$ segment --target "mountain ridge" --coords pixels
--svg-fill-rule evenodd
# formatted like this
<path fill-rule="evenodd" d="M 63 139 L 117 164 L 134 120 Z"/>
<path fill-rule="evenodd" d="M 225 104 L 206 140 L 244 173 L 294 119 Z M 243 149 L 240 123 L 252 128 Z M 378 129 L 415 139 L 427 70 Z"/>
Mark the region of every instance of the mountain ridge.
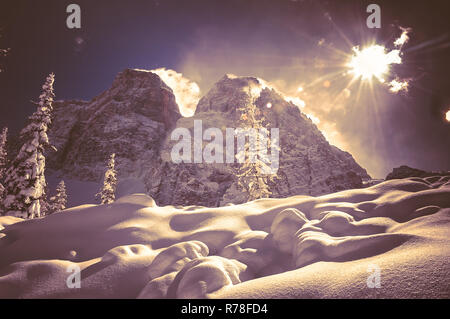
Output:
<path fill-rule="evenodd" d="M 65 178 L 98 182 L 102 179 L 106 159 L 112 152 L 117 154 L 119 180 L 136 179 L 145 185 L 146 193 L 155 198 L 158 204 L 219 206 L 231 203 L 238 203 L 246 201 L 237 185 L 235 174 L 236 164 L 175 164 L 170 159 L 170 151 L 175 142 L 170 139 L 171 130 L 179 127 L 192 129 L 194 120 L 202 120 L 205 129 L 209 127 L 237 127 L 240 114 L 235 109 L 253 102 L 263 114 L 270 126 L 280 128 L 280 180 L 270 186 L 274 197 L 284 197 L 294 195 L 320 195 L 345 189 L 362 187 L 362 180 L 371 178 L 366 171 L 356 163 L 351 154 L 329 144 L 317 127 L 296 105 L 288 101 L 266 82 L 255 77 L 240 77 L 228 74 L 221 78 L 199 101 L 193 117 L 182 117 L 173 92 L 158 75 L 149 71 L 126 69 L 117 75 L 111 87 L 90 101 L 56 101 L 54 121 L 49 134 L 51 140 L 59 150 L 55 155 L 49 157 L 49 168 Z M 271 108 L 266 107 L 270 102 Z"/>

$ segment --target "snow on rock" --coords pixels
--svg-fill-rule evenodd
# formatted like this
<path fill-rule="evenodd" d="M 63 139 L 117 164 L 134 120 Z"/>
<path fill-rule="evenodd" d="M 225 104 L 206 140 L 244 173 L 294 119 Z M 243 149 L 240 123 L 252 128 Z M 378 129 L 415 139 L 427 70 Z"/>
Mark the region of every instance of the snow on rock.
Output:
<path fill-rule="evenodd" d="M 294 208 L 289 208 L 280 212 L 275 218 L 271 226 L 271 231 L 272 235 L 280 250 L 287 253 L 291 252 L 293 243 L 292 238 L 299 228 L 303 226 L 308 220 L 305 215 L 301 212 Z"/>
<path fill-rule="evenodd" d="M 12 216 L 1 216 L 0 219 L 0 231 L 3 230 L 6 226 L 19 222 L 24 220 L 21 218 L 16 217 Z M 4 236 L 5 235 L 0 233 L 0 238 Z"/>
<path fill-rule="evenodd" d="M 181 269 L 188 261 L 208 255 L 209 251 L 207 246 L 203 243 L 199 241 L 189 241 L 191 242 L 186 242 L 175 244 L 169 247 L 163 251 L 158 254 L 151 266 L 149 272 L 152 278 L 156 278 L 168 273 L 176 271 L 180 271 Z"/>
<path fill-rule="evenodd" d="M 143 256 L 148 256 L 152 261 L 154 257 L 154 252 L 148 246 L 140 244 L 135 245 L 127 245 L 115 247 L 107 252 L 106 254 L 101 257 L 101 262 L 106 263 L 116 263 L 120 261 L 128 262 L 132 262 L 133 258 L 137 257 L 140 258 Z"/>
<path fill-rule="evenodd" d="M 197 241 L 189 241 L 175 244 L 161 251 L 156 257 L 149 267 L 149 274 L 151 279 L 138 296 L 138 298 L 160 298 L 169 297 L 169 288 L 172 287 L 174 281 L 178 273 L 191 261 L 208 255 L 209 251 L 207 246 L 203 242 Z"/>
<path fill-rule="evenodd" d="M 221 256 L 231 259 L 234 259 L 248 266 L 248 271 L 256 275 L 266 275 L 278 272 L 278 268 L 276 261 L 283 257 L 281 252 L 276 249 L 275 244 L 268 232 L 262 231 L 247 231 L 249 232 L 244 232 L 235 237 L 232 244 L 226 246 L 220 253 Z"/>
<path fill-rule="evenodd" d="M 392 169 L 394 170 L 386 176 L 386 180 L 397 179 L 407 178 L 410 177 L 419 177 L 423 178 L 428 177 L 442 176 L 446 176 L 450 175 L 450 171 L 432 172 L 428 172 L 423 170 L 412 168 L 408 166 L 404 165 Z"/>
<path fill-rule="evenodd" d="M 246 266 L 238 261 L 217 256 L 209 256 L 194 260 L 188 263 L 179 274 L 179 282 L 176 291 L 176 297 L 189 299 L 196 298 L 203 298 L 208 297 L 209 294 L 216 293 L 220 290 L 230 286 L 235 285 L 241 282 L 241 278 L 249 279 L 248 275 L 245 274 Z"/>
<path fill-rule="evenodd" d="M 112 152 L 117 154 L 117 170 L 124 176 L 130 178 L 141 178 L 145 173 L 155 169 L 159 156 L 159 144 L 165 137 L 167 132 L 181 116 L 173 94 L 170 88 L 155 73 L 127 69 L 117 75 L 113 83 L 112 87 L 90 101 L 58 101 L 54 103 L 55 120 L 50 131 L 50 139 L 55 145 L 58 150 L 50 159 L 49 166 L 55 170 L 59 170 L 66 176 L 76 177 L 81 180 L 99 182 L 104 172 L 105 162 Z"/>
<path fill-rule="evenodd" d="M 218 127 L 225 137 L 225 129 L 239 127 L 241 113 L 237 110 L 249 103 L 255 103 L 271 128 L 280 128 L 280 167 L 278 171 L 278 181 L 269 184 L 269 188 L 275 198 L 302 194 L 309 195 L 319 195 L 351 188 L 362 187 L 362 180 L 370 178 L 367 172 L 357 164 L 351 155 L 329 144 L 317 127 L 301 112 L 297 106 L 285 100 L 283 96 L 264 81 L 253 77 L 240 77 L 225 75 L 199 102 L 196 112 L 193 117 L 179 119 L 176 124 L 177 128 L 187 128 L 193 137 L 194 121 L 201 120 L 203 125 L 203 131 L 211 127 Z M 237 185 L 235 164 L 172 164 L 170 154 L 171 149 L 176 142 L 167 138 L 163 145 L 161 155 L 164 165 L 162 180 L 171 182 L 158 189 L 167 190 L 156 195 L 158 204 L 199 204 L 207 206 L 219 206 L 231 203 L 240 203 L 248 201 L 245 195 Z M 270 108 L 265 107 L 269 102 L 273 106 Z"/>
<path fill-rule="evenodd" d="M 49 167 L 68 180 L 79 180 L 99 183 L 105 168 L 105 162 L 111 153 L 116 153 L 119 188 L 122 181 L 135 181 L 139 188 L 139 192 L 144 191 L 154 198 L 158 205 L 199 205 L 215 207 L 232 203 L 242 203 L 247 201 L 245 195 L 237 186 L 235 164 L 175 164 L 170 156 L 173 145 L 177 142 L 169 139 L 174 128 L 188 128 L 192 133 L 194 120 L 203 120 L 203 131 L 210 127 L 216 127 L 222 129 L 239 127 L 239 116 L 237 109 L 254 102 L 272 128 L 280 128 L 280 165 L 278 182 L 268 185 L 274 197 L 284 197 L 301 194 L 314 196 L 363 186 L 363 180 L 370 178 L 366 171 L 358 165 L 350 154 L 330 145 L 315 125 L 293 104 L 289 102 L 278 92 L 260 78 L 226 75 L 215 84 L 198 103 L 194 116 L 187 118 L 181 117 L 175 95 L 180 93 L 171 89 L 155 72 L 142 70 L 127 69 L 117 75 L 112 87 L 90 101 L 64 101 L 54 102 L 55 116 L 49 137 L 59 151 L 49 157 Z M 68 182 L 68 192 L 76 192 Z M 183 89 L 183 96 L 191 91 Z M 272 108 L 266 107 L 269 102 Z"/>
<path fill-rule="evenodd" d="M 134 194 L 132 195 L 128 195 L 120 198 L 115 201 L 116 204 L 124 204 L 128 203 L 133 204 L 138 204 L 144 206 L 152 207 L 156 206 L 154 199 L 149 196 L 145 194 Z"/>
<path fill-rule="evenodd" d="M 211 208 L 199 206 L 158 206 L 147 196 L 140 194 L 125 197 L 109 205 L 87 205 L 73 208 L 43 218 L 23 221 L 9 217 L 0 217 L 2 227 L 0 241 L 0 297 L 5 298 L 229 298 L 381 298 L 449 298 L 450 274 L 450 247 L 448 235 L 450 224 L 450 177 L 440 176 L 432 180 L 416 178 L 387 181 L 365 189 L 354 189 L 317 197 L 305 196 L 258 200 L 243 204 Z M 80 268 L 81 285 L 79 289 L 67 288 L 68 269 Z M 370 270 L 379 267 L 381 274 L 381 288 L 369 289 L 367 283 Z"/>

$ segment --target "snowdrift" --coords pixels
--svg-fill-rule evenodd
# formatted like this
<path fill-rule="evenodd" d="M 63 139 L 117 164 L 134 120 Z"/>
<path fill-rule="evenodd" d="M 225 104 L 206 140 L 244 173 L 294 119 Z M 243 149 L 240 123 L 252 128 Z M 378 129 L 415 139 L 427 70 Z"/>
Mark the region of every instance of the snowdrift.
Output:
<path fill-rule="evenodd" d="M 404 298 L 409 297 L 432 298 L 450 298 L 450 176 L 391 180 L 365 189 L 349 190 L 319 197 L 297 196 L 281 199 L 263 199 L 243 204 L 214 208 L 195 206 L 184 207 L 170 206 L 159 207 L 151 197 L 140 194 L 124 197 L 109 205 L 86 205 L 73 208 L 41 219 L 24 220 L 8 217 L 0 217 L 0 297 L 5 298 Z M 66 281 L 77 266 L 81 271 L 80 288 L 69 288 Z M 379 288 L 367 285 L 374 269 L 378 270 Z"/>

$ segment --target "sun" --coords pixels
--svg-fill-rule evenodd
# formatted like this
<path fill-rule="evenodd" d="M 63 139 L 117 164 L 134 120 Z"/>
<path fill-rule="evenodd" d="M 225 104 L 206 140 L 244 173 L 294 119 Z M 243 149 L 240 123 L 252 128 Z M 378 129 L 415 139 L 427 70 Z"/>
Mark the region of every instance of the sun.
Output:
<path fill-rule="evenodd" d="M 446 119 L 449 123 L 450 121 L 450 108 L 446 113 Z"/>
<path fill-rule="evenodd" d="M 374 78 L 378 79 L 381 83 L 385 81 L 385 77 L 389 72 L 389 66 L 393 63 L 401 64 L 400 51 L 398 50 L 393 50 L 388 52 L 384 46 L 378 45 L 372 45 L 360 50 L 358 46 L 353 48 L 353 54 L 347 66 L 355 78 L 359 78 L 370 81 Z"/>

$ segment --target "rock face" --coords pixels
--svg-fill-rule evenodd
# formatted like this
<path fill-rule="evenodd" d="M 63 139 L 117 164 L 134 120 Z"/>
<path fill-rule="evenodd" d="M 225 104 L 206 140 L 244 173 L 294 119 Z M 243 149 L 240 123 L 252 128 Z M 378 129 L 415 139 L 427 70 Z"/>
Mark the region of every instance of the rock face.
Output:
<path fill-rule="evenodd" d="M 412 168 L 408 166 L 404 165 L 401 166 L 393 169 L 393 171 L 387 175 L 386 180 L 397 179 L 399 179 L 411 177 L 418 177 L 422 178 L 434 176 L 450 176 L 450 172 L 429 172 L 418 169 Z"/>
<path fill-rule="evenodd" d="M 79 101 L 72 101 L 58 102 L 54 104 L 55 114 L 49 138 L 58 150 L 55 156 L 49 156 L 51 168 L 61 171 L 66 175 L 88 181 L 96 181 L 100 180 L 104 171 L 106 161 L 110 153 L 116 153 L 118 160 L 117 168 L 121 172 L 121 176 L 140 178 L 153 167 L 159 156 L 160 144 L 170 129 L 181 116 L 171 90 L 157 75 L 152 73 L 127 69 L 117 75 L 110 89 L 104 92 L 89 102 Z"/>
<path fill-rule="evenodd" d="M 225 128 L 238 128 L 241 114 L 238 109 L 252 103 L 256 105 L 271 128 L 279 128 L 280 147 L 278 179 L 269 185 L 274 197 L 284 197 L 301 194 L 314 196 L 351 188 L 362 187 L 362 179 L 370 178 L 365 170 L 356 163 L 350 154 L 330 145 L 310 119 L 300 112 L 297 106 L 287 101 L 277 92 L 259 79 L 251 77 L 238 77 L 226 75 L 199 101 L 195 115 L 190 118 L 182 118 L 177 123 L 177 127 L 188 128 L 193 136 L 192 130 L 195 120 L 202 120 L 203 131 L 210 127 L 220 128 L 225 136 Z M 166 168 L 162 173 L 167 181 L 178 181 L 170 186 L 171 192 L 163 191 L 159 197 L 162 203 L 184 203 L 217 206 L 229 203 L 241 203 L 247 200 L 245 193 L 237 187 L 236 174 L 236 164 L 193 164 L 171 165 L 167 159 L 174 142 L 166 140 L 161 156 L 166 162 Z"/>
<path fill-rule="evenodd" d="M 100 181 L 105 168 L 105 161 L 112 152 L 117 154 L 119 179 L 136 178 L 146 185 L 148 194 L 155 198 L 157 204 L 218 206 L 230 203 L 241 203 L 247 200 L 246 195 L 237 187 L 236 170 L 239 164 L 174 163 L 171 158 L 171 150 L 178 141 L 171 140 L 171 133 L 176 128 L 186 128 L 193 134 L 194 120 L 202 120 L 203 133 L 209 127 L 220 128 L 225 135 L 225 128 L 239 128 L 241 115 L 238 108 L 254 103 L 271 128 L 279 128 L 280 148 L 278 179 L 269 185 L 274 197 L 284 197 L 294 195 L 319 195 L 346 189 L 362 187 L 363 180 L 371 177 L 358 165 L 350 154 L 330 145 L 314 124 L 294 105 L 260 79 L 248 77 L 225 76 L 199 101 L 195 115 L 189 118 L 182 118 L 171 89 L 165 85 L 157 75 L 151 72 L 127 69 L 117 76 L 111 88 L 89 102 L 77 101 L 55 102 L 55 117 L 50 136 L 58 151 L 50 162 L 51 167 L 72 178 L 87 181 Z"/>

